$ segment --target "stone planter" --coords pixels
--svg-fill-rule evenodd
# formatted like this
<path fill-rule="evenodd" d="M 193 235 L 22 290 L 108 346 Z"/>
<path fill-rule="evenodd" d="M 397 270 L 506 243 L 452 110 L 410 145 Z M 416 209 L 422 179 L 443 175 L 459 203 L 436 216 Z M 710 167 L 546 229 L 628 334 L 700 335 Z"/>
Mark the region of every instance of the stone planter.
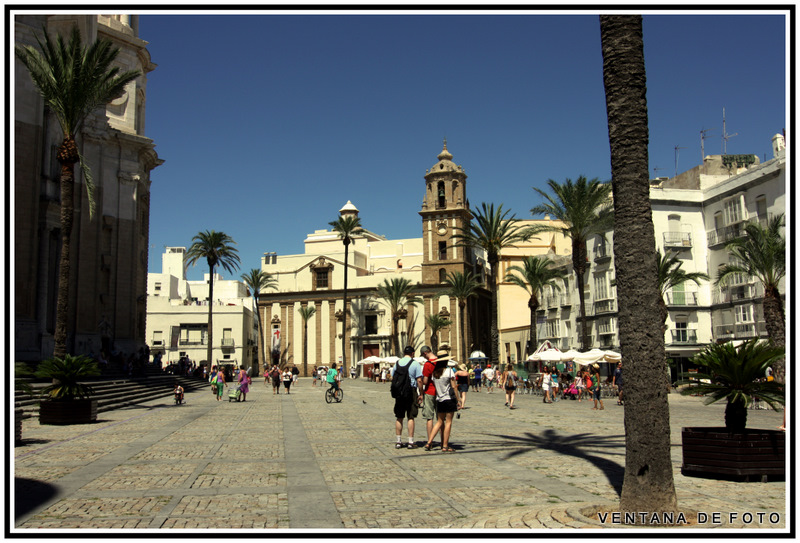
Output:
<path fill-rule="evenodd" d="M 682 429 L 682 443 L 683 457 L 682 474 L 690 476 L 760 481 L 785 478 L 785 433 L 777 430 L 747 429 L 737 432 L 730 432 L 724 427 L 687 427 Z"/>
<path fill-rule="evenodd" d="M 87 399 L 78 399 L 74 400 L 44 400 L 40 403 L 39 416 L 40 424 L 66 425 L 67 424 L 84 424 L 96 421 L 97 417 L 97 400 Z"/>

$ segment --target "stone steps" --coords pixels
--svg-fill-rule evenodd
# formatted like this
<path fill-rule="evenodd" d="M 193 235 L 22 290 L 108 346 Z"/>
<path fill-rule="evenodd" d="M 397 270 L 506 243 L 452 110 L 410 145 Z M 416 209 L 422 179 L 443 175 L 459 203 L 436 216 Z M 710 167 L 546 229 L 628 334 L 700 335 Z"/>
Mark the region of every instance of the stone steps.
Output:
<path fill-rule="evenodd" d="M 142 378 L 115 378 L 85 381 L 84 383 L 92 387 L 94 392 L 92 396 L 98 403 L 98 412 L 102 412 L 129 406 L 156 399 L 167 397 L 171 399 L 175 381 L 178 381 L 186 393 L 208 387 L 208 382 L 202 379 L 161 374 Z M 40 396 L 39 391 L 48 385 L 44 383 L 31 383 L 35 394 L 31 396 L 20 392 L 15 392 L 15 409 L 22 409 L 24 418 L 38 416 Z"/>

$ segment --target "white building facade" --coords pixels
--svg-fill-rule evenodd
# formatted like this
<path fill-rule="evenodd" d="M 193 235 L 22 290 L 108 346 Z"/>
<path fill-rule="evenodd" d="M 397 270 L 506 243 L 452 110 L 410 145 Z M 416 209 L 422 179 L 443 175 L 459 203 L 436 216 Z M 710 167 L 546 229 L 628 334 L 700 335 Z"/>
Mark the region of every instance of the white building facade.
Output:
<path fill-rule="evenodd" d="M 146 338 L 152 354 L 163 353 L 162 365 L 178 361 L 183 355 L 198 363 L 205 363 L 207 357 L 208 337 L 208 316 L 209 304 L 213 304 L 212 365 L 229 365 L 250 368 L 257 359 L 257 324 L 253 307 L 253 300 L 244 283 L 238 280 L 223 280 L 219 274 L 214 274 L 214 300 L 208 300 L 210 275 L 205 273 L 203 281 L 188 281 L 185 276 L 186 247 L 167 247 L 162 257 L 162 273 L 148 273 Z"/>
<path fill-rule="evenodd" d="M 786 175 L 785 143 L 782 134 L 773 137 L 773 158 L 761 164 L 755 155 L 717 155 L 705 157 L 704 164 L 672 178 L 653 180 L 650 193 L 657 248 L 662 254 L 669 252 L 678 256 L 683 271 L 707 273 L 711 279 L 697 285 L 691 281 L 667 292 L 665 297 L 669 313 L 666 324 L 665 341 L 667 357 L 674 361 L 673 376 L 687 366 L 689 358 L 713 342 L 738 341 L 767 336 L 762 307 L 763 289 L 754 278 L 742 276 L 725 288 L 714 286 L 720 266 L 732 262 L 724 243 L 743 234 L 745 225 L 752 220 L 763 224 L 777 214 L 785 213 Z M 585 304 L 590 336 L 588 348 L 620 350 L 619 342 L 612 231 L 603 236 L 594 236 L 587 243 L 590 265 L 585 278 Z M 574 281 L 570 259 L 563 259 L 563 265 L 570 273 L 567 286 L 560 292 L 545 292 L 542 297 L 544 307 L 539 309 L 537 331 L 539 341 L 548 340 L 562 349 L 580 348 L 579 303 Z M 782 282 L 780 290 L 785 302 L 786 288 Z"/>

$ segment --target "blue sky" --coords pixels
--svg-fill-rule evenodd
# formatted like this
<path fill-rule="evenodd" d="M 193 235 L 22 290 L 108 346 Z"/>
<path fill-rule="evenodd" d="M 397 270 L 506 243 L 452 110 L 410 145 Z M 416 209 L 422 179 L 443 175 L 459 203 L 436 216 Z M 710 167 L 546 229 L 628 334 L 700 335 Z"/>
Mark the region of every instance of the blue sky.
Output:
<path fill-rule="evenodd" d="M 163 246 L 190 246 L 193 235 L 202 230 L 224 231 L 236 241 L 242 262 L 240 273 L 259 266 L 262 253 L 301 254 L 305 236 L 335 220 L 339 210 L 349 199 L 359 208 L 363 226 L 390 239 L 421 236 L 420 215 L 426 169 L 435 165 L 445 137 L 454 161 L 466 168 L 469 203 L 494 202 L 526 219 L 540 200 L 532 188 L 581 175 L 610 180 L 610 164 L 598 16 L 567 14 L 356 14 L 207 15 L 188 13 L 141 15 L 139 33 L 158 67 L 148 75 L 146 131 L 165 163 L 152 172 L 149 272 L 160 272 Z M 722 114 L 725 107 L 729 152 L 771 157 L 771 137 L 786 127 L 786 23 L 781 13 L 645 14 L 644 35 L 648 89 L 650 176 L 674 176 L 677 145 L 679 173 L 701 163 L 700 130 L 710 129 L 704 153 L 719 154 L 722 149 Z M 189 279 L 201 279 L 206 266 L 199 264 L 188 272 Z"/>

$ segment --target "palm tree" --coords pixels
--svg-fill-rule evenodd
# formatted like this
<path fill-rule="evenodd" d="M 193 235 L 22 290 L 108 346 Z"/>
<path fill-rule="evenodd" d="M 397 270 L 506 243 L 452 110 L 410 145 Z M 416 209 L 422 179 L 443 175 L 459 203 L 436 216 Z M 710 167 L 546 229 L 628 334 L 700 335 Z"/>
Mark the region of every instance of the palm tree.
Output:
<path fill-rule="evenodd" d="M 527 256 L 523 261 L 523 266 L 512 266 L 508 268 L 505 280 L 522 288 L 529 294 L 528 306 L 530 311 L 530 347 L 526 353 L 531 354 L 537 348 L 536 313 L 540 305 L 540 293 L 548 286 L 556 290 L 560 291 L 559 281 L 566 275 L 564 271 L 552 268 L 553 261 L 544 257 Z"/>
<path fill-rule="evenodd" d="M 699 285 L 701 280 L 710 280 L 709 276 L 702 272 L 687 272 L 681 269 L 682 263 L 674 253 L 666 252 L 663 256 L 660 251 L 656 250 L 659 289 L 661 294 L 659 304 L 662 324 L 665 325 L 669 312 L 664 298 L 669 291 L 689 281 Z"/>
<path fill-rule="evenodd" d="M 445 283 L 449 289 L 444 293 L 458 300 L 461 344 L 461 356 L 465 361 L 468 355 L 466 345 L 467 344 L 465 320 L 465 312 L 468 299 L 476 295 L 480 285 L 475 279 L 471 271 L 464 274 L 460 272 L 451 272 L 446 275 Z"/>
<path fill-rule="evenodd" d="M 55 116 L 63 133 L 64 139 L 58 148 L 56 157 L 60 165 L 60 196 L 61 252 L 60 256 L 53 357 L 63 359 L 66 353 L 67 334 L 66 329 L 69 310 L 69 287 L 71 248 L 74 207 L 75 164 L 80 164 L 86 184 L 91 218 L 95 211 L 94 188 L 90 171 L 80 153 L 76 139 L 78 131 L 87 116 L 123 94 L 128 84 L 142 74 L 137 70 L 120 72 L 119 67 L 111 67 L 120 51 L 107 40 L 98 39 L 87 47 L 82 45 L 80 32 L 75 26 L 67 44 L 59 34 L 54 43 L 43 27 L 43 39 L 36 37 L 39 49 L 27 45 L 15 46 L 16 57 L 24 64 L 50 112 Z"/>
<path fill-rule="evenodd" d="M 618 319 L 621 351 L 626 360 L 625 388 L 626 406 L 624 416 L 626 443 L 625 470 L 619 508 L 621 512 L 651 511 L 657 513 L 677 511 L 671 454 L 669 407 L 666 391 L 668 386 L 663 328 L 656 308 L 660 298 L 655 249 L 655 233 L 649 196 L 647 91 L 643 48 L 642 19 L 640 15 L 600 15 L 600 26 L 604 84 L 607 109 L 614 205 L 614 253 L 618 294 Z M 603 202 L 597 201 L 590 209 L 595 210 Z"/>
<path fill-rule="evenodd" d="M 263 333 L 264 333 L 261 313 L 258 307 L 258 299 L 261 292 L 269 289 L 273 289 L 277 290 L 278 282 L 272 275 L 257 268 L 252 268 L 248 273 L 242 274 L 241 278 L 249 290 L 253 298 L 256 312 L 258 328 L 258 347 L 259 351 L 258 362 L 259 368 L 266 361 L 266 357 Z"/>
<path fill-rule="evenodd" d="M 359 218 L 355 215 L 342 215 L 335 221 L 329 223 L 333 230 L 338 234 L 344 245 L 345 249 L 344 272 L 343 311 L 342 340 L 342 371 L 347 373 L 346 360 L 347 351 L 346 338 L 346 333 L 347 319 L 349 312 L 347 303 L 348 283 L 348 259 L 349 245 L 355 242 L 354 236 L 361 235 L 364 231 Z"/>
<path fill-rule="evenodd" d="M 771 343 L 761 342 L 755 338 L 735 348 L 732 343 L 712 344 L 704 351 L 694 356 L 692 362 L 707 369 L 704 373 L 684 374 L 689 378 L 679 384 L 690 384 L 680 393 L 706 396 L 703 402 L 707 405 L 723 399 L 728 400 L 725 412 L 725 427 L 731 431 L 741 431 L 745 429 L 747 420 L 747 409 L 754 397 L 761 399 L 777 411 L 785 400 L 783 388 L 777 381 L 767 381 L 763 379 L 767 368 L 784 358 L 785 350 Z"/>
<path fill-rule="evenodd" d="M 573 270 L 576 276 L 576 286 L 579 295 L 581 330 L 581 350 L 589 350 L 588 337 L 588 327 L 585 308 L 584 279 L 587 267 L 588 256 L 586 244 L 591 235 L 602 235 L 613 226 L 613 211 L 610 204 L 609 197 L 612 188 L 610 184 L 601 182 L 596 178 L 588 181 L 585 176 L 579 176 L 575 182 L 568 178 L 562 185 L 551 179 L 547 181 L 551 194 L 533 187 L 547 202 L 530 209 L 533 215 L 548 214 L 554 219 L 561 222 L 561 226 L 543 224 L 530 228 L 533 234 L 545 232 L 558 232 L 571 239 Z"/>
<path fill-rule="evenodd" d="M 401 353 L 398 335 L 398 323 L 402 313 L 408 305 L 417 305 L 421 303 L 421 299 L 412 294 L 414 286 L 409 279 L 403 278 L 385 279 L 377 288 L 377 294 L 389 308 L 392 321 L 392 331 L 393 345 L 395 349 L 395 353 Z"/>
<path fill-rule="evenodd" d="M 428 315 L 426 319 L 426 324 L 431 331 L 431 344 L 434 352 L 438 351 L 439 344 L 438 337 L 439 332 L 452 324 L 452 321 L 438 314 Z"/>
<path fill-rule="evenodd" d="M 725 286 L 738 274 L 744 274 L 757 279 L 764 287 L 763 308 L 766 328 L 770 338 L 777 347 L 785 347 L 785 317 L 783 303 L 780 296 L 779 285 L 786 273 L 785 252 L 785 239 L 781 233 L 781 229 L 784 225 L 784 214 L 779 214 L 768 221 L 766 228 L 757 222 L 749 222 L 745 227 L 744 237 L 735 239 L 726 244 L 726 248 L 736 262 L 724 266 L 720 269 L 715 285 Z M 776 380 L 784 383 L 784 362 L 780 361 L 774 369 Z"/>
<path fill-rule="evenodd" d="M 212 366 L 213 331 L 212 326 L 214 271 L 217 265 L 221 266 L 230 273 L 239 268 L 240 261 L 237 250 L 234 246 L 235 242 L 231 237 L 224 233 L 211 230 L 199 233 L 193 237 L 192 244 L 186 254 L 185 266 L 194 265 L 201 259 L 205 259 L 209 267 L 208 321 L 207 328 L 207 363 Z"/>
<path fill-rule="evenodd" d="M 481 210 L 475 209 L 471 210 L 473 218 L 468 227 L 464 228 L 457 227 L 453 237 L 456 246 L 475 248 L 485 251 L 490 269 L 490 277 L 489 284 L 491 299 L 490 333 L 491 337 L 491 362 L 496 365 L 499 361 L 499 338 L 497 304 L 497 275 L 500 253 L 503 249 L 514 247 L 520 242 L 529 238 L 514 215 L 509 216 L 510 210 L 503 211 L 502 203 L 495 211 L 494 204 L 481 203 Z"/>
<path fill-rule="evenodd" d="M 303 321 L 304 328 L 303 359 L 303 376 L 308 376 L 307 365 L 307 358 L 308 348 L 307 344 L 308 340 L 308 322 L 316 312 L 316 307 L 306 305 L 300 307 L 298 311 Z"/>

